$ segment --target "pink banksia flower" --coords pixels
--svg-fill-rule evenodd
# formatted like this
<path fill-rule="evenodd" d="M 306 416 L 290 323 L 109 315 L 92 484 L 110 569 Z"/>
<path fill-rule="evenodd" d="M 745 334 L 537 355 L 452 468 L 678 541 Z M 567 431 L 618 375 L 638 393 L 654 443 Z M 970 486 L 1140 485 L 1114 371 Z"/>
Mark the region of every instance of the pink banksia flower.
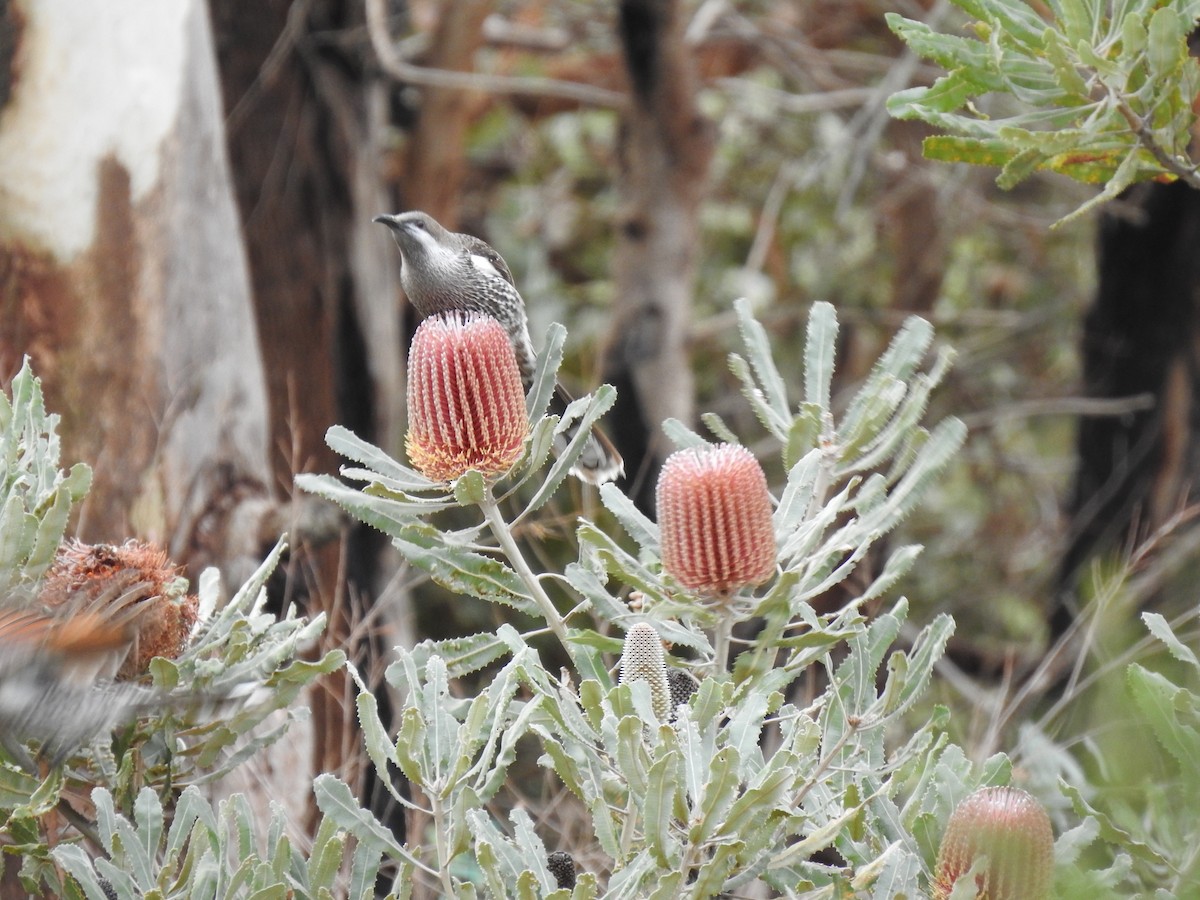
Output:
<path fill-rule="evenodd" d="M 529 429 L 522 378 L 510 339 L 499 321 L 481 314 L 469 313 L 431 317 L 422 322 L 413 336 L 409 357 L 407 396 L 409 427 L 405 445 L 412 465 L 433 481 L 452 481 L 473 468 L 490 479 L 508 471 L 521 455 Z"/>
<path fill-rule="evenodd" d="M 965 875 L 980 856 L 987 856 L 986 866 L 975 876 L 977 900 L 1044 900 L 1049 896 L 1053 865 L 1053 834 L 1048 816 L 1038 801 L 1025 791 L 1011 787 L 988 787 L 976 791 L 963 800 L 951 815 L 939 853 L 933 894 L 934 900 L 947 900 L 957 881 Z"/>
<path fill-rule="evenodd" d="M 705 595 L 727 595 L 740 588 L 764 582 L 775 570 L 777 551 L 772 520 L 772 504 L 763 470 L 752 453 L 739 445 L 723 444 L 709 447 L 684 449 L 669 456 L 662 469 L 657 483 L 657 507 L 664 569 L 683 585 Z"/>

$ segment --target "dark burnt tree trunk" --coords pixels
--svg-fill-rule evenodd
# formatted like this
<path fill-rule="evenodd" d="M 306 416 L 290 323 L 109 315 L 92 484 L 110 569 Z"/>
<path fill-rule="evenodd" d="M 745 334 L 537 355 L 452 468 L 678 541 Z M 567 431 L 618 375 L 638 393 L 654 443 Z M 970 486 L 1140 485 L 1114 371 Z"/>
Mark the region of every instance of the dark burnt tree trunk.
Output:
<path fill-rule="evenodd" d="M 323 441 L 326 430 L 337 422 L 394 453 L 399 447 L 402 394 L 401 343 L 395 281 L 387 244 L 370 218 L 390 208 L 381 175 L 388 100 L 385 87 L 372 76 L 361 3 L 332 0 L 272 0 L 250 4 L 234 0 L 212 0 L 223 93 L 228 114 L 226 133 L 248 256 L 269 397 L 272 459 L 277 492 L 290 495 L 293 476 L 300 472 L 336 472 L 338 461 Z M 364 526 L 349 528 L 342 544 L 314 546 L 295 540 L 288 590 L 311 611 L 329 614 L 325 645 L 346 648 L 365 670 L 375 668 L 380 648 L 398 640 L 369 604 L 378 595 L 378 562 L 386 542 Z M 341 672 L 313 698 L 315 771 L 337 772 L 352 782 L 372 774 L 354 771 L 362 756 L 350 684 Z M 373 646 L 363 639 L 384 634 Z M 391 824 L 402 833 L 402 816 Z"/>
<path fill-rule="evenodd" d="M 619 201 L 613 268 L 616 286 L 614 314 L 603 378 L 618 389 L 617 406 L 605 421 L 626 461 L 626 489 L 643 510 L 651 510 L 658 469 L 670 449 L 660 425 L 669 416 L 691 424 L 695 393 L 687 347 L 692 318 L 692 294 L 698 242 L 698 217 L 713 147 L 712 128 L 698 110 L 694 59 L 683 37 L 684 11 L 676 0 L 624 0 L 619 5 L 619 30 L 631 100 L 620 121 L 616 179 Z"/>
<path fill-rule="evenodd" d="M 339 463 L 323 441 L 329 425 L 339 423 L 396 455 L 402 451 L 403 369 L 408 331 L 400 314 L 397 258 L 389 236 L 370 219 L 399 208 L 422 208 L 454 227 L 465 170 L 465 133 L 473 97 L 460 90 L 422 89 L 419 114 L 397 102 L 400 87 L 382 77 L 367 34 L 364 4 L 347 0 L 269 0 L 260 4 L 212 0 L 227 117 L 228 142 L 245 234 L 268 387 L 274 470 L 279 489 L 287 493 L 296 472 L 335 472 Z M 382 588 L 379 562 L 387 554 L 386 539 L 366 526 L 351 527 L 342 546 L 306 547 L 292 565 L 293 582 L 312 610 L 331 614 L 327 641 L 334 646 L 360 644 L 361 666 L 380 674 L 385 653 L 393 644 L 414 642 L 401 623 L 413 620 L 404 610 L 388 617 L 356 606 L 356 598 L 376 598 Z M 314 704 L 317 770 L 341 772 L 363 757 L 349 687 L 344 678 L 334 678 Z M 491 0 L 443 3 L 424 64 L 441 69 L 470 70 Z M 373 809 L 403 838 L 404 818 L 368 768 L 364 776 Z M 390 129 L 395 118 L 410 128 L 402 157 L 391 150 Z M 402 5 L 388 5 L 400 17 L 386 25 L 398 35 L 406 32 Z M 377 692 L 387 722 L 387 689 Z"/>
<path fill-rule="evenodd" d="M 1068 506 L 1070 529 L 1061 572 L 1059 600 L 1051 621 L 1055 638 L 1068 631 L 1077 613 L 1074 590 L 1086 561 L 1102 553 L 1127 553 L 1167 523 L 1193 496 L 1200 472 L 1200 404 L 1197 400 L 1200 374 L 1200 342 L 1197 338 L 1197 305 L 1200 293 L 1200 192 L 1177 183 L 1139 185 L 1104 213 L 1098 239 L 1099 283 L 1095 301 L 1085 320 L 1082 352 L 1085 387 L 1090 396 L 1114 399 L 1149 395 L 1154 403 L 1117 416 L 1085 418 L 1080 422 L 1077 447 L 1078 470 Z"/>

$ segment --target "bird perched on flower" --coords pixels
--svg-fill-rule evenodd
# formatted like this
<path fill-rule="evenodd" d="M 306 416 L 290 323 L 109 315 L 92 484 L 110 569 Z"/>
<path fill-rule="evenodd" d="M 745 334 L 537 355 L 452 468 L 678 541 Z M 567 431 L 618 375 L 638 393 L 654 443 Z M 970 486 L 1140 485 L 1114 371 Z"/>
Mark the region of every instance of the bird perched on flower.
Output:
<path fill-rule="evenodd" d="M 485 313 L 500 322 L 512 343 L 526 390 L 532 385 L 536 364 L 524 303 L 505 260 L 489 245 L 476 237 L 449 231 L 424 212 L 415 211 L 392 215 L 379 215 L 373 221 L 386 225 L 391 230 L 402 257 L 401 285 L 420 318 L 453 311 Z M 623 475 L 623 463 L 619 454 L 602 432 L 593 430 L 571 474 L 597 485 Z M 558 384 L 556 401 L 562 411 L 572 398 Z M 575 435 L 568 430 L 567 440 Z"/>

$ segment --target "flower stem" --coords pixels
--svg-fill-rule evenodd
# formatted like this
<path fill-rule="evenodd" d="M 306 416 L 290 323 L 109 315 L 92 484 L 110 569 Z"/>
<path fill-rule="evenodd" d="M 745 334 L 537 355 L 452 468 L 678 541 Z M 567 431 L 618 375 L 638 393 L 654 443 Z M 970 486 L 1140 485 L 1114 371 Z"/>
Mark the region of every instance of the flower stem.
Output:
<path fill-rule="evenodd" d="M 720 616 L 713 630 L 713 637 L 714 659 L 713 664 L 714 670 L 713 675 L 722 676 L 728 672 L 729 654 L 732 630 L 734 623 L 734 617 L 729 610 L 725 610 L 724 614 Z"/>
<path fill-rule="evenodd" d="M 446 830 L 445 811 L 442 804 L 442 799 L 435 791 L 430 791 L 429 796 L 434 826 L 435 844 L 440 878 L 444 895 L 448 897 L 455 896 L 453 880 L 450 874 L 450 864 L 446 840 Z"/>
<path fill-rule="evenodd" d="M 501 549 L 528 590 L 530 595 L 539 608 L 549 627 L 554 633 L 572 660 L 576 660 L 574 650 L 568 639 L 565 622 L 525 559 L 508 525 L 501 515 L 489 484 L 484 499 L 478 503 Z"/>

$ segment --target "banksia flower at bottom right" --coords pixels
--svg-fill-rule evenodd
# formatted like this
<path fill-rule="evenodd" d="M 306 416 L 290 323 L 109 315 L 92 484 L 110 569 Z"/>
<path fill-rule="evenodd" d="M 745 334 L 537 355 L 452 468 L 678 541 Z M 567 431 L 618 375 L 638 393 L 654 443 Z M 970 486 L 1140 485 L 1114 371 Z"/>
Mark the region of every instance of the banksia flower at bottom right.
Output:
<path fill-rule="evenodd" d="M 976 874 L 976 900 L 1046 900 L 1049 896 L 1053 870 L 1053 833 L 1048 816 L 1037 800 L 1024 791 L 1011 787 L 990 787 L 977 790 L 961 802 L 951 815 L 939 853 L 933 896 L 934 900 L 947 900 L 959 879 L 968 872 L 979 857 L 985 856 L 988 860 L 982 871 Z"/>

